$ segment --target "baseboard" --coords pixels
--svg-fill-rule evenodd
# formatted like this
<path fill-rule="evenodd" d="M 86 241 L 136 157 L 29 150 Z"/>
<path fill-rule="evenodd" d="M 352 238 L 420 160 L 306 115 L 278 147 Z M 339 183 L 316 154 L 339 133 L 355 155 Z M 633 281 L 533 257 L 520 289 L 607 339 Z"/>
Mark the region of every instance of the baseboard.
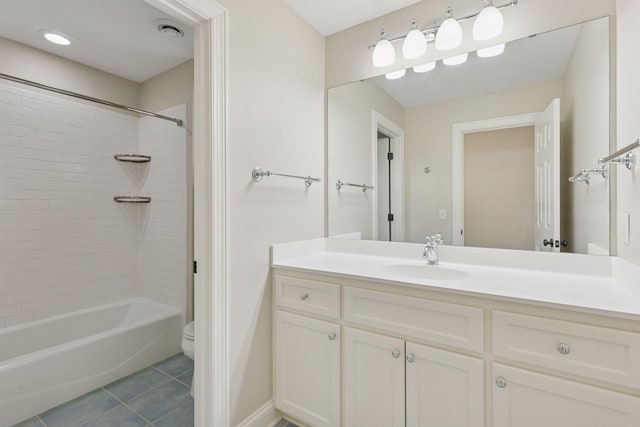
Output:
<path fill-rule="evenodd" d="M 273 400 L 270 400 L 237 426 L 238 427 L 273 427 L 282 418 L 282 414 L 275 408 Z"/>

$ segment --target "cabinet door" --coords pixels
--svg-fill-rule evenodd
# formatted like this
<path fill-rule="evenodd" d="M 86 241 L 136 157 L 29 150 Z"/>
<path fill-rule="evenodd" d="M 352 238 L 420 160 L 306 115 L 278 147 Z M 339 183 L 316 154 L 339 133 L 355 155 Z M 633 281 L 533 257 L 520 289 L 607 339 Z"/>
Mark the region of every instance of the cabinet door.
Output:
<path fill-rule="evenodd" d="M 640 398 L 524 370 L 497 364 L 493 364 L 493 407 L 494 427 L 566 427 L 570 426 L 589 427 L 625 427 L 640 426 Z"/>
<path fill-rule="evenodd" d="M 408 342 L 406 342 L 406 409 L 407 427 L 482 427 L 484 423 L 484 362 L 479 359 Z"/>
<path fill-rule="evenodd" d="M 404 344 L 403 340 L 388 337 L 351 328 L 344 327 L 344 420 L 345 426 L 354 427 L 405 427 L 405 377 Z"/>
<path fill-rule="evenodd" d="M 314 427 L 327 427 L 340 426 L 340 325 L 288 313 L 276 311 L 276 342 L 275 355 L 276 407 L 286 413 Z"/>

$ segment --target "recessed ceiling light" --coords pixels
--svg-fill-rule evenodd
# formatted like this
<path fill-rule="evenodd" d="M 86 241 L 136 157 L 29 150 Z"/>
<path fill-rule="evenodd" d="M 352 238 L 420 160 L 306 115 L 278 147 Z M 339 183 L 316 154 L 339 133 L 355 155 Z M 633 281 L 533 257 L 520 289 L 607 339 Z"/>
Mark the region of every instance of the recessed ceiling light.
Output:
<path fill-rule="evenodd" d="M 72 40 L 67 36 L 63 34 L 56 31 L 44 29 L 39 29 L 38 31 L 45 39 L 54 44 L 66 46 L 71 44 Z"/>

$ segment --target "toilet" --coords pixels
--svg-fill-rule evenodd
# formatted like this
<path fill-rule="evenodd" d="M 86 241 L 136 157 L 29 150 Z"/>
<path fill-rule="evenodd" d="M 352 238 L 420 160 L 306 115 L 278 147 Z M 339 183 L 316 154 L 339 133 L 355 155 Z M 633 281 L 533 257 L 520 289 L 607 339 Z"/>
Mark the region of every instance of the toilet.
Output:
<path fill-rule="evenodd" d="M 182 340 L 181 344 L 184 355 L 188 357 L 193 360 L 194 358 L 194 337 L 195 333 L 194 328 L 194 322 L 190 322 L 184 327 L 183 332 Z M 194 388 L 195 374 L 192 380 L 191 391 L 191 396 L 193 396 Z"/>

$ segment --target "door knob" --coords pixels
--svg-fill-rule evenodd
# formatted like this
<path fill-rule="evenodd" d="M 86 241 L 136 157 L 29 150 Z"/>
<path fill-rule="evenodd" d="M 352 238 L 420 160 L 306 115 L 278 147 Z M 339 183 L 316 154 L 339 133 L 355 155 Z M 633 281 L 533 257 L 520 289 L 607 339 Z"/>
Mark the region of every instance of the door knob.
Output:
<path fill-rule="evenodd" d="M 505 378 L 500 376 L 496 378 L 496 385 L 500 388 L 505 388 L 507 384 L 507 382 Z"/>
<path fill-rule="evenodd" d="M 333 332 L 328 335 L 329 340 L 333 341 L 334 340 L 335 340 L 337 336 L 335 332 L 334 334 Z"/>
<path fill-rule="evenodd" d="M 399 358 L 401 353 L 400 352 L 399 350 L 395 350 L 392 352 L 392 356 L 395 358 Z"/>

